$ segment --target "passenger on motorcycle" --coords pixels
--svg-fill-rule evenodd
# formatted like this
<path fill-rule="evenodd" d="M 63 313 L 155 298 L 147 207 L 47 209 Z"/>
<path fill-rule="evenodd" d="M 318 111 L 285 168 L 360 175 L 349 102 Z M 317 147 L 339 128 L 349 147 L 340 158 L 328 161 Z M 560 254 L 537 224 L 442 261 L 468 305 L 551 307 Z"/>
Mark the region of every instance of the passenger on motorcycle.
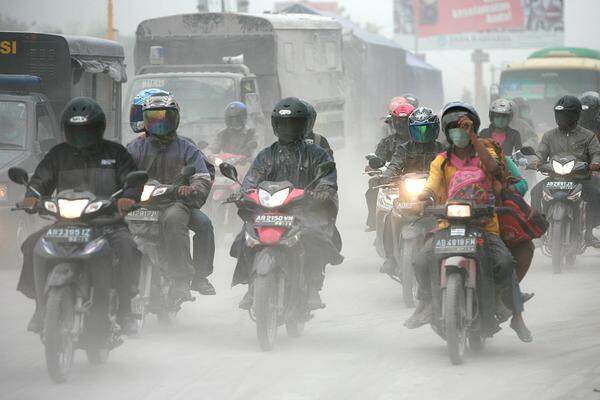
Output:
<path fill-rule="evenodd" d="M 405 143 L 398 145 L 386 170 L 383 175 L 383 180 L 392 180 L 402 174 L 420 172 L 428 172 L 430 168 L 430 164 L 443 149 L 442 144 L 437 141 L 440 125 L 438 116 L 431 109 L 424 107 L 420 107 L 413 111 L 409 118 L 409 135 L 410 139 Z M 386 259 L 380 271 L 388 274 L 395 270 L 395 261 L 391 253 Z"/>
<path fill-rule="evenodd" d="M 214 294 L 214 289 L 206 277 L 212 272 L 212 259 L 204 260 L 205 266 L 197 271 L 193 265 L 190 253 L 188 227 L 206 200 L 212 186 L 212 178 L 204 156 L 198 148 L 191 142 L 178 136 L 177 131 L 179 123 L 179 106 L 171 95 L 149 96 L 144 104 L 143 113 L 146 135 L 138 138 L 127 146 L 139 168 L 147 171 L 150 179 L 155 179 L 164 184 L 172 184 L 184 166 L 193 165 L 197 172 L 192 176 L 189 186 L 181 186 L 178 193 L 181 199 L 163 211 L 160 220 L 161 227 L 165 240 L 165 251 L 171 276 L 175 281 L 172 296 L 184 299 L 190 297 L 190 281 L 193 277 L 192 287 L 202 294 Z"/>
<path fill-rule="evenodd" d="M 535 131 L 534 123 L 530 117 L 531 110 L 530 106 L 525 99 L 518 97 L 511 100 L 513 108 L 513 117 L 509 125 L 509 127 L 519 132 L 521 137 L 522 146 L 538 147 L 539 139 Z"/>
<path fill-rule="evenodd" d="M 492 139 L 500 145 L 506 155 L 511 155 L 522 147 L 520 132 L 508 126 L 514 117 L 513 104 L 508 99 L 497 99 L 491 104 L 489 112 L 490 126 L 479 133 L 479 137 Z"/>
<path fill-rule="evenodd" d="M 309 111 L 309 119 L 305 141 L 308 143 L 314 143 L 325 149 L 333 159 L 333 150 L 330 145 L 328 141 L 324 136 L 314 132 L 314 126 L 316 122 L 317 117 L 317 113 L 313 105 L 306 101 L 304 102 Z"/>
<path fill-rule="evenodd" d="M 103 139 L 106 123 L 106 117 L 100 106 L 91 98 L 77 97 L 69 102 L 62 113 L 61 126 L 67 141 L 57 145 L 51 149 L 37 167 L 30 181 L 30 186 L 44 197 L 49 196 L 54 192 L 70 189 L 92 192 L 99 197 L 107 199 L 123 187 L 127 174 L 136 170 L 136 164 L 125 148 L 117 143 Z M 126 224 L 122 221 L 109 227 L 108 240 L 119 261 L 117 268 L 119 274 L 117 288 L 119 296 L 119 324 L 126 333 L 135 325 L 131 313 L 130 300 L 137 294 L 137 283 L 140 265 L 140 255 Z M 36 299 L 36 309 L 27 330 L 38 333 L 42 330 L 45 306 L 45 284 L 48 273 L 52 266 L 44 265 L 41 260 L 34 258 L 34 246 L 46 232 L 45 228 L 28 237 L 22 245 L 23 257 L 23 267 L 17 289 L 28 297 Z M 117 201 L 118 211 L 123 215 L 128 212 L 138 199 L 141 192 L 140 188 L 126 190 Z M 40 200 L 33 190 L 27 190 L 22 206 L 33 209 Z"/>
<path fill-rule="evenodd" d="M 443 204 L 448 200 L 449 184 L 460 169 L 476 167 L 484 172 L 490 187 L 495 187 L 497 178 L 501 177 L 501 167 L 496 154 L 477 138 L 480 121 L 478 114 L 472 106 L 466 103 L 447 103 L 442 114 L 442 128 L 450 145 L 446 152 L 438 155 L 431 164 L 428 180 L 424 191 L 420 198 L 425 201 Z M 515 260 L 499 235 L 500 231 L 497 214 L 493 215 L 483 227 L 490 254 L 487 265 L 493 272 L 495 285 L 501 292 L 513 294 L 513 280 L 515 265 Z M 420 301 L 414 313 L 405 323 L 408 328 L 413 329 L 431 322 L 432 314 L 432 286 L 429 267 L 436 262 L 433 247 L 433 240 L 429 238 L 420 254 L 416 257 L 415 274 L 419 286 L 418 297 Z M 512 304 L 514 314 L 510 325 L 523 341 L 531 341 L 532 337 L 522 318 L 521 312 L 522 304 Z M 520 299 L 513 295 L 509 297 L 517 303 Z M 485 201 L 494 201 L 493 193 Z M 496 296 L 493 292 L 489 296 Z"/>
<path fill-rule="evenodd" d="M 321 147 L 313 143 L 306 143 L 304 140 L 309 123 L 310 113 L 304 102 L 294 97 L 281 100 L 275 107 L 271 119 L 274 132 L 278 139 L 274 144 L 260 151 L 242 182 L 242 192 L 255 188 L 263 181 L 289 181 L 297 188 L 304 188 L 318 176 L 318 166 L 332 160 L 331 156 Z M 344 258 L 338 253 L 341 249 L 341 239 L 335 225 L 338 210 L 337 181 L 337 172 L 334 168 L 332 172 L 321 178 L 309 193 L 313 203 L 304 210 L 304 217 L 313 234 L 301 237 L 306 250 L 305 269 L 308 287 L 308 308 L 317 309 L 324 307 L 319 294 L 324 282 L 324 269 L 327 264 L 338 265 Z M 251 280 L 254 250 L 246 245 L 242 230 L 232 246 L 231 253 L 238 260 L 232 284 L 248 284 Z M 250 309 L 253 301 L 251 287 L 238 306 L 243 309 Z"/>
<path fill-rule="evenodd" d="M 248 113 L 246 105 L 238 100 L 227 105 L 225 112 L 225 121 L 226 127 L 218 133 L 214 142 L 209 149 L 211 153 L 216 154 L 221 152 L 242 155 L 248 157 L 252 157 L 257 146 L 255 129 L 246 127 L 248 117 Z"/>
<path fill-rule="evenodd" d="M 393 128 L 393 134 L 382 139 L 377 146 L 375 154 L 386 162 L 390 162 L 398 146 L 408 141 L 410 137 L 408 126 L 409 126 L 409 117 L 415 108 L 405 100 L 401 100 L 405 102 L 398 105 L 391 113 L 391 121 L 390 123 Z M 380 183 L 379 178 L 374 178 L 369 181 L 369 188 L 365 194 L 368 211 L 367 226 L 366 232 L 375 231 L 375 219 L 376 205 L 378 189 L 374 187 Z"/>
<path fill-rule="evenodd" d="M 570 95 L 560 98 L 554 107 L 557 127 L 545 133 L 537 150 L 539 161 L 537 165 L 545 162 L 555 155 L 562 154 L 568 154 L 573 156 L 579 161 L 588 163 L 590 171 L 600 171 L 600 143 L 596 135 L 578 124 L 582 109 L 582 104 L 578 98 Z M 595 245 L 599 242 L 593 235 L 592 229 L 600 224 L 600 178 L 587 173 L 582 182 L 583 188 L 583 198 L 589 206 L 585 230 L 586 230 L 585 239 L 589 245 Z M 531 191 L 532 207 L 541 212 L 541 204 L 543 189 L 548 178 L 538 183 Z"/>
<path fill-rule="evenodd" d="M 600 96 L 599 92 L 589 91 L 582 94 L 579 98 L 583 107 L 580 120 L 580 126 L 593 132 L 600 138 Z"/>
<path fill-rule="evenodd" d="M 191 208 L 190 220 L 188 228 L 194 232 L 193 241 L 193 263 L 196 271 L 195 278 L 192 283 L 192 289 L 203 295 L 213 295 L 217 293 L 214 288 L 207 278 L 212 274 L 214 267 L 215 241 L 214 228 L 209 217 L 198 208 Z M 149 88 L 141 91 L 135 96 L 130 109 L 130 126 L 135 133 L 139 133 L 142 137 L 146 137 L 146 129 L 144 125 L 143 110 L 143 106 L 151 96 L 169 96 L 170 93 L 161 89 Z M 204 159 L 211 174 L 211 178 L 214 179 L 214 167 L 209 163 L 207 158 L 203 155 Z M 182 138 L 188 140 L 195 148 L 195 143 L 187 138 Z"/>

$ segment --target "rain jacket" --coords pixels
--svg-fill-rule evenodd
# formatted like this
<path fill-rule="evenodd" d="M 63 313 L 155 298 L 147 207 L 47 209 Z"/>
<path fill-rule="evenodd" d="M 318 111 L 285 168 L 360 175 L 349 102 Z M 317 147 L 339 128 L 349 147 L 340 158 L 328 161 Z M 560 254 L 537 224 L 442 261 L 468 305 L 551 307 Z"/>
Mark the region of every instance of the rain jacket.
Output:
<path fill-rule="evenodd" d="M 194 190 L 194 195 L 182 201 L 188 206 L 194 208 L 200 208 L 206 200 L 210 191 L 214 174 L 214 167 L 206 159 L 203 153 L 190 141 L 176 135 L 166 142 L 151 136 L 146 135 L 139 137 L 128 145 L 127 148 L 139 168 L 148 172 L 150 179 L 155 179 L 164 184 L 171 184 L 175 182 L 183 167 L 190 165 L 196 166 L 196 173 L 190 178 L 190 185 Z"/>
<path fill-rule="evenodd" d="M 393 177 L 401 174 L 415 172 L 427 172 L 431 163 L 435 158 L 443 149 L 442 144 L 436 141 L 431 143 L 421 143 L 411 141 L 398 145 L 389 165 L 384 173 L 384 177 Z"/>
<path fill-rule="evenodd" d="M 319 165 L 332 160 L 331 156 L 324 149 L 317 145 L 301 141 L 286 145 L 282 145 L 278 141 L 261 151 L 257 156 L 245 177 L 242 183 L 242 191 L 246 191 L 256 188 L 262 181 L 289 181 L 297 188 L 304 188 L 312 182 L 317 175 Z M 339 253 L 341 249 L 341 239 L 335 225 L 338 210 L 337 181 L 337 171 L 335 170 L 323 177 L 309 189 L 313 191 L 325 191 L 330 197 L 322 204 L 310 199 L 303 203 L 301 213 L 296 215 L 301 221 L 305 228 L 302 235 L 302 243 L 305 248 L 310 250 L 306 252 L 315 263 L 324 265 L 328 263 L 336 265 L 342 262 L 343 258 Z M 245 246 L 243 235 L 241 233 L 233 243 L 230 254 L 238 260 L 232 284 L 248 283 L 250 274 L 250 268 L 253 262 L 254 250 Z M 241 219 L 247 220 L 249 216 L 244 210 L 240 210 Z"/>
<path fill-rule="evenodd" d="M 493 135 L 496 130 L 493 124 L 489 127 L 479 132 L 478 136 L 481 138 L 486 138 L 495 140 L 501 146 L 503 150 L 506 155 L 511 155 L 522 147 L 522 143 L 521 136 L 520 132 L 512 128 L 508 127 L 501 130 L 505 136 L 504 140 L 500 141 Z"/>
<path fill-rule="evenodd" d="M 397 134 L 393 134 L 382 139 L 377 146 L 375 153 L 377 156 L 387 162 L 391 161 L 393 156 L 396 151 L 397 147 L 406 141 L 401 136 Z"/>

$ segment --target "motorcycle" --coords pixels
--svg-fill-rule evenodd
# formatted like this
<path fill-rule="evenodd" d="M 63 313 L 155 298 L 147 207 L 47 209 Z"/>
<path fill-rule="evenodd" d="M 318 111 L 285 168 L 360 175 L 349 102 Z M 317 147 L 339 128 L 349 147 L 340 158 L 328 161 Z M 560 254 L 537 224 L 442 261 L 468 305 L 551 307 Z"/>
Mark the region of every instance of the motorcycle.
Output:
<path fill-rule="evenodd" d="M 482 217 L 492 217 L 495 210 L 493 206 L 476 206 L 464 201 L 451 201 L 444 207 L 426 207 L 423 214 L 447 220 L 450 226 L 434 232 L 434 252 L 437 262 L 430 268 L 433 292 L 433 317 L 431 325 L 434 331 L 446 341 L 449 358 L 453 365 L 462 364 L 467 341 L 472 350 L 479 351 L 484 348 L 486 338 L 497 330 L 490 327 L 496 327 L 494 286 L 492 273 L 487 266 L 487 256 L 485 236 L 479 225 L 472 223 Z"/>
<path fill-rule="evenodd" d="M 319 166 L 318 177 L 303 189 L 295 188 L 289 181 L 273 182 L 262 182 L 255 188 L 234 199 L 229 199 L 224 203 L 235 203 L 242 213 L 247 213 L 249 217 L 244 225 L 245 244 L 254 249 L 255 253 L 251 285 L 254 295 L 250 316 L 256 323 L 258 341 L 262 351 L 268 351 L 272 349 L 277 336 L 278 327 L 285 324 L 288 334 L 292 337 L 300 336 L 306 323 L 312 316 L 307 306 L 308 290 L 304 272 L 305 252 L 300 240 L 305 230 L 298 217 L 309 199 L 307 192 L 317 181 L 331 172 L 335 167 L 335 162 L 328 162 Z M 219 167 L 222 174 L 239 184 L 236 167 L 223 162 Z"/>
<path fill-rule="evenodd" d="M 386 259 L 391 252 L 391 243 L 385 241 L 386 237 L 391 237 L 391 233 L 389 229 L 388 219 L 391 213 L 393 203 L 397 198 L 397 191 L 387 185 L 377 185 L 372 187 L 378 190 L 376 203 L 375 222 L 375 238 L 374 245 L 379 256 Z M 368 166 L 364 173 L 370 177 L 370 185 L 374 179 L 376 182 L 382 178 L 385 171 L 387 163 L 374 154 L 369 154 L 365 157 L 368 162 Z"/>
<path fill-rule="evenodd" d="M 378 217 L 376 246 L 380 255 L 384 257 L 391 252 L 395 261 L 393 270 L 386 272 L 391 278 L 402 285 L 403 300 L 406 306 L 410 308 L 414 307 L 416 302 L 416 292 L 417 286 L 414 274 L 413 262 L 418 250 L 425 242 L 425 236 L 434 226 L 434 222 L 429 218 L 421 217 L 420 203 L 417 198 L 424 188 L 428 177 L 428 173 L 409 173 L 399 177 L 389 184 L 380 185 L 377 205 Z M 381 158 L 370 158 L 370 168 L 382 167 L 385 163 Z"/>
<path fill-rule="evenodd" d="M 161 244 L 163 240 L 159 222 L 160 215 L 163 209 L 169 206 L 178 199 L 178 192 L 180 185 L 188 183 L 189 179 L 195 172 L 195 167 L 187 166 L 182 169 L 180 176 L 173 185 L 164 185 L 155 180 L 148 181 L 145 185 L 142 193 L 140 203 L 125 217 L 131 232 L 138 247 L 142 253 L 141 267 L 138 293 L 132 301 L 132 311 L 138 322 L 138 332 L 141 332 L 148 313 L 155 314 L 160 324 L 164 326 L 171 325 L 184 302 L 195 301 L 195 297 L 175 298 L 170 294 L 174 279 L 169 277 L 168 265 Z"/>
<path fill-rule="evenodd" d="M 574 156 L 566 154 L 560 154 L 552 157 L 548 163 L 542 164 L 539 168 L 539 172 L 551 178 L 544 184 L 542 199 L 542 209 L 549 221 L 550 226 L 543 238 L 543 252 L 552 258 L 553 273 L 559 274 L 566 265 L 573 265 L 577 255 L 583 254 L 586 248 L 584 237 L 586 224 L 586 204 L 582 198 L 583 187 L 581 183 L 582 176 L 588 171 L 588 163 L 577 161 Z"/>
<path fill-rule="evenodd" d="M 110 227 L 123 219 L 116 213 L 116 199 L 124 190 L 119 190 L 106 200 L 98 198 L 92 193 L 86 191 L 64 190 L 54 196 L 44 198 L 30 185 L 27 172 L 19 168 L 12 168 L 8 171 L 11 181 L 25 186 L 37 195 L 39 202 L 34 210 L 17 205 L 13 210 L 33 212 L 56 219 L 35 246 L 35 257 L 42 259 L 49 268 L 45 289 L 46 297 L 44 321 L 41 335 L 45 350 L 46 366 L 51 379 L 57 383 L 66 381 L 70 373 L 75 349 L 80 348 L 86 351 L 88 361 L 93 364 L 106 362 L 110 350 L 121 344 L 120 329 L 116 319 L 119 301 L 116 289 L 116 262 L 106 236 Z M 143 172 L 132 172 L 126 177 L 125 188 L 140 187 L 147 181 L 147 174 Z"/>
<path fill-rule="evenodd" d="M 232 194 L 237 192 L 240 186 L 237 182 L 232 182 L 221 174 L 221 176 L 217 175 L 213 184 L 210 197 L 206 205 L 207 214 L 209 215 L 215 228 L 215 234 L 217 242 L 221 242 L 227 233 L 235 235 L 240 230 L 241 225 L 233 207 L 224 207 L 221 203 Z M 217 167 L 224 162 L 235 166 L 243 178 L 249 167 L 249 161 L 247 157 L 241 155 L 226 153 L 221 153 L 213 156 L 209 156 L 210 161 Z"/>

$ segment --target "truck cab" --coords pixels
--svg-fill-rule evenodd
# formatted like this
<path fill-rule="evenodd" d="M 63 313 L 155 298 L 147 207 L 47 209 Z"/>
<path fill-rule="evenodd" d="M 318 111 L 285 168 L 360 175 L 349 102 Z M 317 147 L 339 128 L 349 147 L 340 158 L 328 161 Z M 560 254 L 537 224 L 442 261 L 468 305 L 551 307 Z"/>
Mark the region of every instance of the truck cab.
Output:
<path fill-rule="evenodd" d="M 248 106 L 248 127 L 263 133 L 265 126 L 265 120 L 261 109 L 260 98 L 256 81 L 256 76 L 250 73 L 249 68 L 242 64 L 214 64 L 216 65 L 154 66 L 149 66 L 142 69 L 139 74 L 132 79 L 129 86 L 125 103 L 123 121 L 123 133 L 126 143 L 136 136 L 129 126 L 129 108 L 135 96 L 142 90 L 150 88 L 156 88 L 165 90 L 173 94 L 179 103 L 181 110 L 181 120 L 178 132 L 183 136 L 190 138 L 199 145 L 213 142 L 218 131 L 225 127 L 224 111 L 229 102 L 240 101 Z"/>

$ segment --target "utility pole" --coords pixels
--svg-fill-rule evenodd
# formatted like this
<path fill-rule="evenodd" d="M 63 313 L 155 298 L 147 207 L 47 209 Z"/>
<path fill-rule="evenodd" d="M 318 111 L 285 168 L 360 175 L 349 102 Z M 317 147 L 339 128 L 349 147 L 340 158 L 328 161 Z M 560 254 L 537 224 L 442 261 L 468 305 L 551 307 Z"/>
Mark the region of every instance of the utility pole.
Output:
<path fill-rule="evenodd" d="M 114 36 L 113 17 L 113 0 L 107 0 L 107 31 L 106 38 L 110 40 L 114 40 Z"/>
<path fill-rule="evenodd" d="M 483 64 L 490 61 L 489 53 L 484 52 L 483 50 L 478 49 L 473 51 L 472 56 L 472 61 L 474 64 L 475 73 L 474 74 L 475 82 L 474 80 L 475 103 L 475 107 L 480 110 L 487 108 L 488 100 L 486 96 L 486 89 L 484 84 L 483 71 Z"/>

